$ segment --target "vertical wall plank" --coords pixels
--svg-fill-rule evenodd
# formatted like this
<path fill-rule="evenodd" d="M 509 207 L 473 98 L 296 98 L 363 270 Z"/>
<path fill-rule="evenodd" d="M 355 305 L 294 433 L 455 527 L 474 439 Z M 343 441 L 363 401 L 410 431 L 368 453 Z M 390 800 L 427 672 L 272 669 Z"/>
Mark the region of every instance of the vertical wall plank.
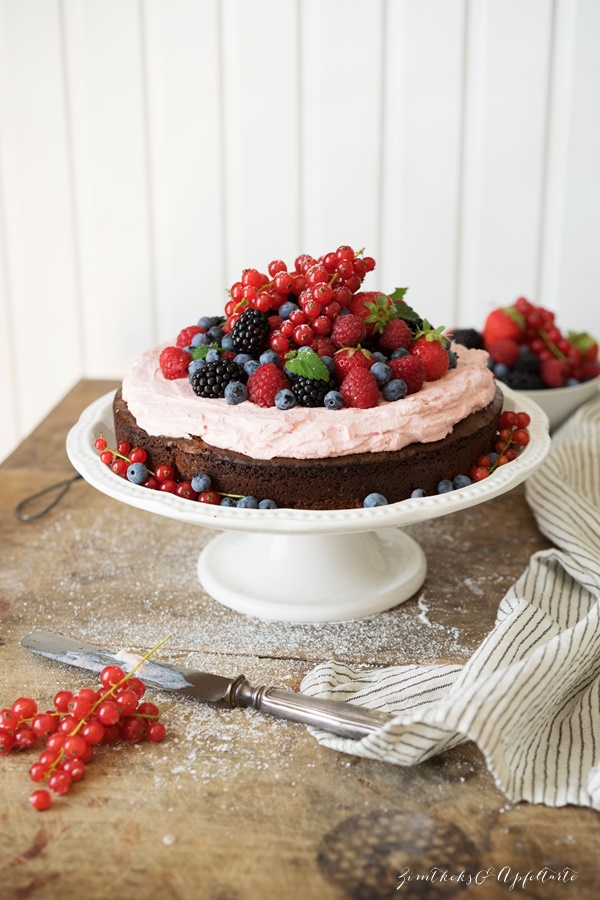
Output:
<path fill-rule="evenodd" d="M 299 175 L 301 163 L 299 137 L 297 0 L 255 0 L 251 4 L 234 0 L 223 0 L 220 5 L 223 17 L 223 69 L 224 148 L 226 217 L 226 269 L 228 273 L 228 286 L 239 277 L 243 268 L 254 265 L 264 270 L 271 259 L 282 258 L 291 263 L 299 251 Z"/>
<path fill-rule="evenodd" d="M 367 6 L 360 0 L 330 0 L 325 5 L 317 0 L 304 0 L 301 6 L 302 64 L 302 121 L 301 128 L 304 241 L 307 251 L 318 255 L 347 242 L 357 249 L 363 246 L 374 256 L 379 236 L 380 214 L 382 105 L 381 98 L 383 63 L 383 0 L 373 0 Z"/>
<path fill-rule="evenodd" d="M 157 324 L 159 340 L 171 339 L 179 328 L 196 322 L 199 316 L 221 312 L 227 280 L 224 263 L 224 213 L 222 123 L 223 112 L 221 78 L 219 11 L 217 0 L 175 0 L 166 4 L 160 0 L 148 0 L 143 6 L 149 121 L 150 184 L 152 208 L 152 241 L 156 280 Z"/>
<path fill-rule="evenodd" d="M 460 174 L 463 91 L 464 0 L 428 0 L 420 2 L 389 3 L 386 27 L 386 62 L 383 170 L 382 287 L 410 286 L 408 300 L 420 311 L 425 311 L 432 321 L 451 327 L 457 314 L 455 292 L 459 219 L 458 211 Z"/>
<path fill-rule="evenodd" d="M 17 376 L 15 370 L 15 359 L 12 346 L 14 338 L 7 266 L 6 237 L 3 219 L 4 207 L 2 186 L 3 180 L 2 143 L 1 135 L 2 131 L 0 121 L 0 406 L 2 410 L 3 426 L 0 430 L 0 461 L 11 452 L 18 442 L 21 435 L 20 419 L 16 400 L 17 386 Z"/>
<path fill-rule="evenodd" d="M 0 6 L 0 122 L 2 194 L 5 256 L 4 303 L 10 303 L 10 312 L 2 317 L 8 323 L 3 342 L 11 341 L 11 352 L 2 356 L 13 364 L 14 396 L 10 396 L 10 379 L 2 385 L 2 402 L 19 409 L 18 426 L 27 433 L 80 375 L 82 359 L 79 337 L 69 162 L 59 10 L 57 1 L 33 0 L 17 3 L 4 1 Z M 32 365 L 32 349 L 36 344 L 45 350 Z"/>
<path fill-rule="evenodd" d="M 463 324 L 479 325 L 486 310 L 494 306 L 511 303 L 519 294 L 534 295 L 537 285 L 547 114 L 547 98 L 552 17 L 552 5 L 542 0 L 525 4 L 512 0 L 499 5 L 486 1 L 470 4 L 469 57 L 466 118 L 467 124 L 464 171 L 466 178 L 464 204 L 465 238 L 462 245 L 461 276 L 460 282 Z"/>
<path fill-rule="evenodd" d="M 562 229 L 562 256 L 555 301 L 559 316 L 558 324 L 567 330 L 588 330 L 600 339 L 600 180 L 598 176 L 598 163 L 600 157 L 600 5 L 594 0 L 578 0 L 575 21 L 575 45 L 570 112 L 567 131 L 568 137 Z"/>
<path fill-rule="evenodd" d="M 64 0 L 64 13 L 69 94 L 74 161 L 75 198 L 83 301 L 83 340 L 87 376 L 121 376 L 141 349 L 155 342 L 157 334 L 152 257 L 147 138 L 140 5 L 139 0 L 105 0 L 101 3 L 81 3 L 76 0 Z"/>

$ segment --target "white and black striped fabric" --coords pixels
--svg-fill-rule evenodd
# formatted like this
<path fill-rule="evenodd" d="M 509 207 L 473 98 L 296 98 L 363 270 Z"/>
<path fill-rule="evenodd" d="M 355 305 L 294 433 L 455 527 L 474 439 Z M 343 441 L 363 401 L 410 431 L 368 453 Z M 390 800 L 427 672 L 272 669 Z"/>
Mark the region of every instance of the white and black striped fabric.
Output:
<path fill-rule="evenodd" d="M 414 765 L 468 739 L 478 744 L 499 787 L 513 803 L 522 800 L 556 806 L 575 804 L 600 809 L 600 396 L 581 407 L 555 434 L 548 457 L 526 484 L 526 496 L 541 530 L 556 547 L 533 555 L 528 568 L 500 602 L 496 625 L 465 665 L 401 666 L 361 673 L 337 662 L 322 663 L 303 680 L 301 690 L 309 695 L 341 699 L 398 714 L 377 732 L 359 741 L 339 738 L 318 730 L 313 731 L 320 743 L 337 750 L 403 765 Z"/>

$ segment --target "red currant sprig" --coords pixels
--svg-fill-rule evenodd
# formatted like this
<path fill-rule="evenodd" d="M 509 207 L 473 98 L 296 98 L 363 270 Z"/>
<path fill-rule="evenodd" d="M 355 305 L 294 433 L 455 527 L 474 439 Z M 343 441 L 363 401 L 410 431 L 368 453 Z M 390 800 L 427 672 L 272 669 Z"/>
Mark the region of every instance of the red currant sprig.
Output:
<path fill-rule="evenodd" d="M 530 422 L 530 416 L 524 412 L 503 411 L 499 421 L 499 430 L 494 450 L 495 454 L 494 460 L 487 454 L 479 457 L 469 474 L 473 481 L 481 481 L 488 477 L 499 467 L 507 464 L 515 459 L 520 451 L 529 443 L 530 437 L 527 429 Z"/>
<path fill-rule="evenodd" d="M 39 737 L 46 739 L 45 749 L 30 767 L 30 779 L 37 784 L 46 783 L 49 790 L 41 788 L 33 792 L 29 798 L 33 809 L 44 810 L 51 805 L 51 792 L 58 795 L 68 793 L 72 783 L 83 779 L 87 763 L 93 758 L 93 749 L 96 745 L 113 743 L 121 739 L 134 744 L 144 739 L 154 742 L 160 742 L 165 735 L 165 727 L 159 720 L 159 709 L 154 703 L 142 702 L 146 686 L 134 673 L 168 640 L 170 635 L 154 647 L 127 673 L 117 665 L 108 665 L 100 672 L 100 688 L 83 688 L 75 693 L 63 689 L 54 696 L 54 710 L 39 714 L 36 701 L 29 697 L 20 697 L 11 707 L 0 711 L 0 754 L 6 754 L 15 749 L 33 748 Z"/>

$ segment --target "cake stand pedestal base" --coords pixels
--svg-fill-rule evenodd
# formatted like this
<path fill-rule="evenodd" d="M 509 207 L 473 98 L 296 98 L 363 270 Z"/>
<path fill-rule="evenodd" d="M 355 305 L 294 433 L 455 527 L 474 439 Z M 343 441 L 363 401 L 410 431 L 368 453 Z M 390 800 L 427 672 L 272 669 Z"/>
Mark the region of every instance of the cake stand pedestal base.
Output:
<path fill-rule="evenodd" d="M 389 529 L 370 532 L 343 534 L 275 534 L 226 532 L 213 539 L 201 553 L 198 564 L 198 576 L 203 587 L 214 599 L 226 606 L 248 615 L 270 620 L 310 623 L 341 621 L 369 616 L 391 608 L 410 598 L 422 585 L 426 576 L 426 558 L 419 544 L 401 530 Z"/>

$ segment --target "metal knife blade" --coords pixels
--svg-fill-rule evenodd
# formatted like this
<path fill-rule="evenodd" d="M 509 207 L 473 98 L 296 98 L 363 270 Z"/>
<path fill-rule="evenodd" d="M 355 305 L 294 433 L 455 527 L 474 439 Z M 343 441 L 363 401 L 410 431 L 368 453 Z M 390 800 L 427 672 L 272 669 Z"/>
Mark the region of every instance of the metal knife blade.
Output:
<path fill-rule="evenodd" d="M 348 738 L 359 739 L 377 731 L 393 717 L 390 713 L 358 706 L 341 701 L 328 700 L 270 686 L 253 687 L 242 674 L 231 678 L 173 665 L 147 660 L 138 671 L 147 686 L 169 691 L 222 707 L 251 707 L 275 716 L 306 724 Z M 22 638 L 21 644 L 24 648 L 59 662 L 99 673 L 106 665 L 117 664 L 126 672 L 132 671 L 138 658 L 126 653 L 113 653 L 99 646 L 47 631 L 36 631 Z"/>
<path fill-rule="evenodd" d="M 137 664 L 134 654 L 112 653 L 100 646 L 71 638 L 61 634 L 38 630 L 22 638 L 21 645 L 27 649 L 56 661 L 99 673 L 105 666 L 113 664 L 120 666 L 125 672 L 129 672 Z M 232 686 L 243 676 L 234 679 L 173 665 L 147 660 L 138 672 L 147 686 L 163 690 L 174 691 L 180 694 L 193 697 L 201 701 L 229 706 Z"/>

